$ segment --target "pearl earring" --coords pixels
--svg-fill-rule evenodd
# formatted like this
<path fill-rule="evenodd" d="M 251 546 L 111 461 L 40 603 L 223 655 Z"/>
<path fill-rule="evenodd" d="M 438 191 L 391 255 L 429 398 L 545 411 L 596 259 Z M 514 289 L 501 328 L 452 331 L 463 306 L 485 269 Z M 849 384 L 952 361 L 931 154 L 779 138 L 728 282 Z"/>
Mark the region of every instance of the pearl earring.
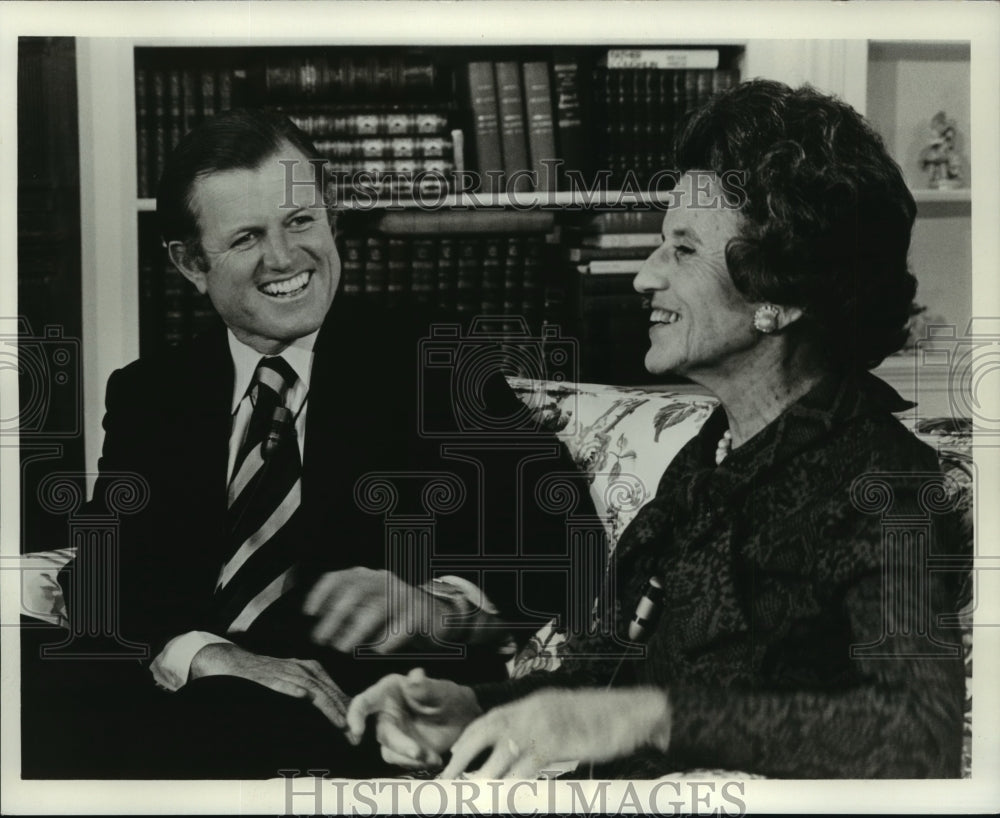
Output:
<path fill-rule="evenodd" d="M 771 304 L 763 304 L 755 311 L 753 322 L 754 328 L 758 331 L 765 334 L 773 333 L 778 327 L 778 316 L 781 314 L 779 308 Z"/>

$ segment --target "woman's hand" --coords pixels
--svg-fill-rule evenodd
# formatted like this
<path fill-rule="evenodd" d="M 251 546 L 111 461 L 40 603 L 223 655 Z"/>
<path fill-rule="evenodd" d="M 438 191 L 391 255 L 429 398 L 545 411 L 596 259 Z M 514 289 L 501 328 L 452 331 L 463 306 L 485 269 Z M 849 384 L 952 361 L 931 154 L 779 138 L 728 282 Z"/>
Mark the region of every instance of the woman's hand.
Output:
<path fill-rule="evenodd" d="M 434 768 L 443 765 L 442 755 L 447 751 L 466 725 L 482 712 L 472 689 L 450 681 L 428 678 L 419 667 L 404 676 L 397 674 L 388 675 L 353 699 L 346 715 L 349 739 L 355 744 L 359 743 L 365 730 L 365 721 L 369 715 L 376 714 L 376 738 L 382 746 L 382 756 L 386 762 L 409 768 Z"/>
<path fill-rule="evenodd" d="M 439 777 L 456 779 L 482 753 L 489 751 L 487 759 L 475 774 L 476 778 L 534 778 L 554 762 L 576 759 L 585 762 L 602 762 L 629 755 L 644 746 L 654 746 L 665 751 L 669 745 L 671 712 L 668 696 L 663 689 L 641 687 L 609 691 L 597 690 L 544 690 L 490 711 L 470 724 L 452 747 L 452 758 Z"/>

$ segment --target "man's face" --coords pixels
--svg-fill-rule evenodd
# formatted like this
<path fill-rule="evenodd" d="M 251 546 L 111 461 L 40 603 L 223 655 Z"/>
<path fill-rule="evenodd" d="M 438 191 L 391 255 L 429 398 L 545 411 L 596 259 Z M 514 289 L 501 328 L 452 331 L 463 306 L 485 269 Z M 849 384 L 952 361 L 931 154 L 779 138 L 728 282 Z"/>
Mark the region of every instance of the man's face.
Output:
<path fill-rule="evenodd" d="M 276 354 L 293 341 L 319 329 L 332 302 L 340 277 L 340 261 L 321 198 L 312 186 L 286 183 L 286 177 L 301 180 L 314 171 L 306 156 L 287 144 L 256 168 L 215 172 L 194 182 L 191 205 L 200 225 L 202 246 L 209 266 L 208 272 L 184 269 L 201 293 L 207 293 L 216 310 L 237 338 L 263 354 Z M 298 159 L 299 163 L 287 170 L 278 160 Z"/>

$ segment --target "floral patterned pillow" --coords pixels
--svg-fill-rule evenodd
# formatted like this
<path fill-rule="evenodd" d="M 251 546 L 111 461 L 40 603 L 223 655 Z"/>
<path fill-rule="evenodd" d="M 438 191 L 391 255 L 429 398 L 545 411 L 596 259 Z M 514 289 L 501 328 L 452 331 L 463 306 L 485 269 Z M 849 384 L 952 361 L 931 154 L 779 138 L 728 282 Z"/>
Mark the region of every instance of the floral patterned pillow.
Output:
<path fill-rule="evenodd" d="M 591 497 L 609 536 L 609 547 L 613 550 L 621 534 L 642 506 L 652 498 L 663 472 L 680 449 L 698 430 L 717 404 L 713 398 L 665 390 L 661 391 L 593 384 L 580 384 L 507 378 L 515 393 L 535 413 L 539 423 L 554 433 L 566 447 L 577 466 L 589 476 Z M 547 626 L 537 633 L 512 661 L 510 668 L 511 676 L 520 676 L 538 669 L 553 669 L 559 665 L 558 648 L 564 641 L 564 634 Z"/>

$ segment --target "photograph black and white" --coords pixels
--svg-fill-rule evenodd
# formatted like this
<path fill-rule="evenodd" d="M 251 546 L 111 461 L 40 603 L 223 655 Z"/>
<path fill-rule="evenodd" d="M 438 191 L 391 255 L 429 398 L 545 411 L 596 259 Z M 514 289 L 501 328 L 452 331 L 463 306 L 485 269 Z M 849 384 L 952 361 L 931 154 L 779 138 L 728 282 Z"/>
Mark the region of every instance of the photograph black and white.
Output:
<path fill-rule="evenodd" d="M 1000 9 L 991 3 L 471 2 L 3 4 L 0 401 L 4 812 L 415 814 L 928 811 L 999 808 L 997 710 L 997 490 L 1000 210 Z"/>

